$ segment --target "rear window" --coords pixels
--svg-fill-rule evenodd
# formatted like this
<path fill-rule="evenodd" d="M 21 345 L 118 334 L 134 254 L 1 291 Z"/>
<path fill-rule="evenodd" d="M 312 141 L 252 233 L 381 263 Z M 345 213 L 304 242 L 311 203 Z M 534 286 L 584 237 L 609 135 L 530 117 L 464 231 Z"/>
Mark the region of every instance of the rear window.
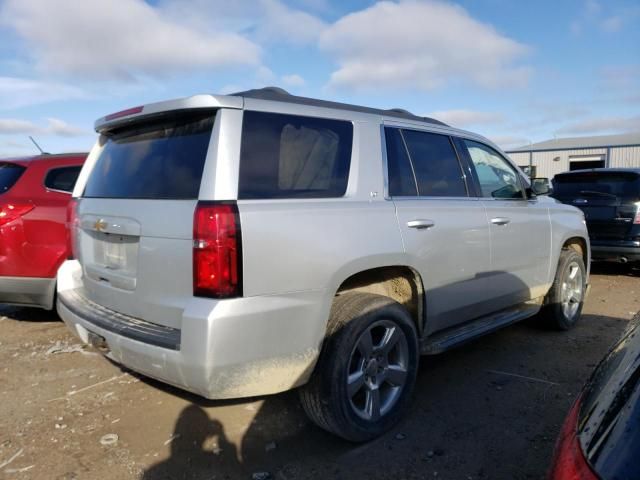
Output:
<path fill-rule="evenodd" d="M 4 193 L 10 189 L 17 181 L 24 171 L 25 167 L 12 163 L 0 162 L 0 194 Z"/>
<path fill-rule="evenodd" d="M 194 199 L 198 197 L 201 179 L 215 116 L 212 111 L 179 114 L 123 128 L 110 133 L 103 138 L 104 148 L 90 174 L 83 196 L 93 198 L 183 199 Z"/>
<path fill-rule="evenodd" d="M 52 190 L 56 190 L 66 192 L 71 192 L 73 189 L 81 168 L 80 166 L 72 166 L 70 167 L 63 167 L 51 169 L 47 174 L 45 178 L 45 187 Z"/>
<path fill-rule="evenodd" d="M 344 121 L 269 113 L 246 111 L 244 115 L 242 137 L 238 199 L 291 198 L 322 198 L 343 196 L 346 192 L 352 147 L 353 127 L 350 122 Z"/>
<path fill-rule="evenodd" d="M 639 176 L 634 174 L 606 173 L 602 174 L 575 174 L 563 176 L 556 176 L 553 181 L 553 185 L 554 189 L 553 196 L 558 197 L 603 196 L 615 196 L 621 198 L 629 198 L 636 199 L 640 198 L 640 180 Z"/>

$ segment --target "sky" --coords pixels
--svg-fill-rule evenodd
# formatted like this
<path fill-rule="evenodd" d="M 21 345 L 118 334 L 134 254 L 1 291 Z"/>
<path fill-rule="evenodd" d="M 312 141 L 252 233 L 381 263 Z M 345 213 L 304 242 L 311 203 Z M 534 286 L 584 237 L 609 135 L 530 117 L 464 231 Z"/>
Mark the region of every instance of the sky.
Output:
<path fill-rule="evenodd" d="M 58 0 L 0 0 L 0 157 L 30 155 L 37 152 L 28 137 L 33 136 L 46 152 L 88 151 L 95 141 L 94 121 L 104 115 L 141 104 L 204 93 L 226 93 L 274 85 L 294 94 L 382 108 L 404 108 L 416 114 L 434 117 L 454 126 L 483 134 L 505 149 L 554 138 L 623 133 L 640 130 L 640 2 L 636 0 L 539 0 L 531 3 L 518 0 L 401 0 L 397 1 L 331 0 L 84 0 L 80 2 Z"/>

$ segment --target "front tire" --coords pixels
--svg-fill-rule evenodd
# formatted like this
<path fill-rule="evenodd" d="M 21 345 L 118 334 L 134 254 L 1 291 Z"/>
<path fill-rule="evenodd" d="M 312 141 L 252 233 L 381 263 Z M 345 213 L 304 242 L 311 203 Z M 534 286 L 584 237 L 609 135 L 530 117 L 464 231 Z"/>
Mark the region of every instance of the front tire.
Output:
<path fill-rule="evenodd" d="M 546 296 L 542 314 L 550 326 L 565 331 L 574 327 L 581 315 L 584 301 L 586 286 L 586 269 L 581 255 L 572 249 L 564 249 L 561 253 L 553 285 Z"/>
<path fill-rule="evenodd" d="M 416 328 L 408 311 L 400 304 L 384 296 L 365 293 L 346 293 L 335 298 L 331 313 L 326 340 L 314 373 L 308 383 L 300 389 L 301 403 L 309 418 L 320 427 L 350 441 L 363 442 L 379 436 L 390 429 L 399 421 L 409 404 L 416 377 L 419 353 Z"/>

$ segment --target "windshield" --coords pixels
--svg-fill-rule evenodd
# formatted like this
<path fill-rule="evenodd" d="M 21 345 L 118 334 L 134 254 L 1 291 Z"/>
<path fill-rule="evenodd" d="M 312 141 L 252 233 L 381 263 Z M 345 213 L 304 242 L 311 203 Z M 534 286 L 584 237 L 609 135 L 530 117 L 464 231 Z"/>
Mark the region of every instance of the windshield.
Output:
<path fill-rule="evenodd" d="M 25 167 L 16 164 L 4 162 L 0 162 L 0 194 L 4 193 L 10 189 L 17 181 L 24 171 Z"/>
<path fill-rule="evenodd" d="M 122 128 L 103 137 L 104 147 L 88 179 L 83 196 L 93 198 L 183 199 L 194 199 L 198 197 L 201 179 L 215 117 L 215 113 L 211 111 L 198 111 L 178 114 Z"/>
<path fill-rule="evenodd" d="M 632 198 L 636 199 L 640 197 L 640 181 L 638 175 L 634 174 L 621 174 L 617 173 L 601 174 L 603 173 L 591 174 L 575 174 L 563 176 L 556 176 L 553 181 L 554 191 L 553 197 L 576 197 L 591 196 L 627 198 Z"/>

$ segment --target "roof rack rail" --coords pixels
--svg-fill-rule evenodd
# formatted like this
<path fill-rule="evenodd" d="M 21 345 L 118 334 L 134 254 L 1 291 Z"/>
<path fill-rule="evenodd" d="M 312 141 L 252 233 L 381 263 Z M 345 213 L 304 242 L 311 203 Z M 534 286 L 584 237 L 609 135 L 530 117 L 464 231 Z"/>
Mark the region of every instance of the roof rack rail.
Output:
<path fill-rule="evenodd" d="M 233 93 L 232 96 L 237 96 L 262 100 L 278 101 L 311 106 L 330 108 L 365 113 L 388 116 L 410 120 L 425 122 L 445 126 L 449 126 L 438 120 L 428 117 L 417 116 L 404 109 L 398 108 L 394 108 L 385 110 L 349 104 L 292 95 L 282 88 L 272 86 Z"/>
<path fill-rule="evenodd" d="M 392 112 L 399 113 L 407 115 L 416 116 L 407 110 L 402 108 L 391 108 L 386 111 Z"/>

